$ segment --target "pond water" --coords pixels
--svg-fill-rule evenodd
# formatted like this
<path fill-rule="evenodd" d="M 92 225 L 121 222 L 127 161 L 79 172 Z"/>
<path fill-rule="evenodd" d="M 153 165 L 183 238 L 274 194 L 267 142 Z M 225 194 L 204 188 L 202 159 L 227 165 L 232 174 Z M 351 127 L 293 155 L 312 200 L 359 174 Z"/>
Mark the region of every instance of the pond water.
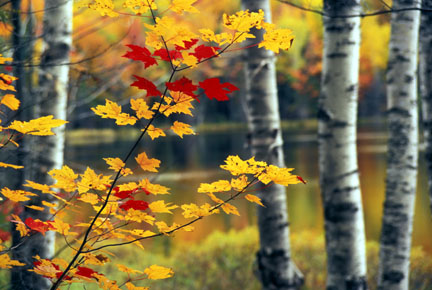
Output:
<path fill-rule="evenodd" d="M 195 202 L 199 204 L 210 201 L 207 197 L 195 191 L 201 182 L 209 182 L 230 177 L 219 167 L 228 155 L 238 155 L 243 158 L 249 158 L 248 148 L 245 147 L 246 131 L 235 131 L 212 133 L 202 133 L 195 136 L 185 136 L 183 140 L 176 136 L 169 136 L 152 141 L 146 137 L 134 155 L 144 151 L 151 157 L 162 160 L 160 173 L 151 177 L 154 181 L 171 188 L 171 195 L 164 199 L 179 204 Z M 316 132 L 299 130 L 284 130 L 284 149 L 286 166 L 295 168 L 294 173 L 301 176 L 308 181 L 307 185 L 292 185 L 287 188 L 288 206 L 292 232 L 308 229 L 321 233 L 323 229 L 323 214 L 318 179 L 318 161 Z M 379 240 L 385 186 L 386 150 L 386 138 L 385 129 L 374 126 L 360 126 L 358 137 L 359 165 L 365 217 L 367 239 Z M 87 165 L 108 174 L 106 165 L 102 158 L 107 157 L 124 157 L 135 140 L 120 139 L 110 142 L 99 142 L 92 140 L 91 145 L 68 145 L 74 143 L 68 140 L 65 154 L 66 164 L 77 170 L 85 170 Z M 239 229 L 256 224 L 255 206 L 244 200 L 237 200 L 233 203 L 239 208 L 241 216 L 215 215 L 195 224 L 195 231 L 191 233 L 178 232 L 174 241 L 198 241 L 213 231 L 218 230 L 226 231 L 232 228 Z M 429 199 L 427 193 L 427 182 L 424 152 L 420 152 L 420 159 L 413 237 L 413 246 L 420 245 L 432 255 L 432 217 L 429 207 Z M 167 217 L 169 221 L 180 223 L 184 220 L 179 211 L 176 215 Z"/>

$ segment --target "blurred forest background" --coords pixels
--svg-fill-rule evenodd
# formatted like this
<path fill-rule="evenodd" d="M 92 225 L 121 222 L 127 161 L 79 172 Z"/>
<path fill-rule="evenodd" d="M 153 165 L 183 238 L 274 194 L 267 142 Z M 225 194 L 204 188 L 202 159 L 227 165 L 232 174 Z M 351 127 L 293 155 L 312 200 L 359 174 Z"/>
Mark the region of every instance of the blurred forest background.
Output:
<path fill-rule="evenodd" d="M 306 285 L 312 289 L 325 287 L 325 255 L 323 233 L 323 213 L 318 177 L 317 111 L 322 67 L 323 31 L 321 15 L 272 0 L 273 23 L 280 27 L 293 29 L 295 39 L 292 48 L 277 55 L 277 73 L 280 114 L 282 121 L 286 167 L 294 167 L 296 173 L 309 182 L 305 185 L 292 186 L 287 189 L 291 230 L 293 243 L 292 256 L 306 277 Z M 89 108 L 104 103 L 105 98 L 116 101 L 120 104 L 128 104 L 130 96 L 137 97 L 143 93 L 130 86 L 134 74 L 163 82 L 170 70 L 162 65 L 153 67 L 144 71 L 142 65 L 121 57 L 127 51 L 126 44 L 144 45 L 145 18 L 121 13 L 117 18 L 104 17 L 84 7 L 82 2 L 76 1 L 74 7 L 72 52 L 71 56 L 65 155 L 65 164 L 82 172 L 88 164 L 101 171 L 107 171 L 103 157 L 116 156 L 131 144 L 139 133 L 139 129 L 122 128 L 95 115 Z M 221 77 L 221 81 L 229 81 L 241 89 L 227 102 L 212 102 L 202 97 L 192 117 L 184 117 L 186 122 L 195 126 L 198 136 L 186 136 L 181 140 L 172 136 L 152 142 L 146 141 L 139 146 L 156 158 L 164 160 L 160 173 L 151 177 L 172 189 L 171 202 L 180 203 L 201 198 L 195 192 L 201 182 L 208 182 L 224 176 L 217 167 L 230 154 L 248 157 L 246 115 L 247 106 L 245 102 L 241 51 L 233 47 L 229 52 L 214 60 L 203 64 L 189 76 Z M 177 232 L 173 238 L 163 237 L 148 242 L 143 258 L 150 261 L 163 261 L 177 270 L 175 278 L 152 286 L 158 289 L 259 289 L 259 282 L 251 283 L 254 257 L 249 254 L 257 250 L 257 237 L 255 207 L 242 201 L 236 201 L 242 217 L 224 215 L 207 217 L 192 233 Z M 361 19 L 362 40 L 360 54 L 358 153 L 366 232 L 370 286 L 376 285 L 377 250 L 380 235 L 385 186 L 386 155 L 387 150 L 385 78 L 390 34 L 390 13 Z M 419 159 L 419 171 L 413 234 L 412 278 L 412 289 L 431 289 L 432 261 L 426 257 L 432 257 L 432 222 L 428 199 L 425 157 L 421 149 Z M 31 95 L 32 84 L 38 82 L 35 68 L 42 57 L 42 31 L 43 1 L 22 0 L 23 38 L 27 43 L 24 60 L 26 88 Z M 231 14 L 240 9 L 240 2 L 231 0 L 208 1 L 200 0 L 195 3 L 201 13 L 177 19 L 190 26 L 205 27 L 218 31 L 223 13 Z M 0 16 L 0 53 L 7 56 L 12 54 L 10 37 L 12 29 L 6 3 L 2 5 Z M 322 0 L 295 1 L 294 3 L 313 10 L 322 10 Z M 386 7 L 381 1 L 362 1 L 364 11 L 376 11 Z M 181 219 L 180 213 L 169 218 Z M 124 255 L 119 248 L 118 256 Z"/>

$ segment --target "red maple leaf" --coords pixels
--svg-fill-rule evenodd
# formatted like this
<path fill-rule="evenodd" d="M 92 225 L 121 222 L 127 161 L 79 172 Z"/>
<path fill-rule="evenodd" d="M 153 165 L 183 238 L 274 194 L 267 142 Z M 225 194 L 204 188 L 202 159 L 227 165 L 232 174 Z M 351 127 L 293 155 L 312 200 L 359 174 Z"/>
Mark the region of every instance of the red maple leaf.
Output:
<path fill-rule="evenodd" d="M 121 205 L 120 208 L 125 210 L 132 209 L 130 208 L 137 210 L 146 210 L 149 206 L 147 202 L 140 200 L 128 200 L 128 201 Z"/>
<path fill-rule="evenodd" d="M 175 45 L 175 49 L 179 51 L 182 50 L 187 50 L 191 48 L 193 46 L 198 42 L 198 39 L 192 39 L 189 41 L 183 41 L 184 45 L 184 47 L 177 45 Z"/>
<path fill-rule="evenodd" d="M 209 58 L 215 55 L 216 55 L 218 49 L 219 51 L 220 47 L 209 47 L 211 46 L 199 45 L 201 46 L 196 47 L 193 53 L 191 53 L 189 54 L 194 56 L 200 61 L 203 59 Z"/>
<path fill-rule="evenodd" d="M 194 86 L 191 80 L 185 77 L 182 77 L 182 78 L 174 82 L 169 83 L 168 81 L 166 84 L 167 88 L 172 91 L 178 91 L 183 93 L 192 97 L 196 97 L 196 96 L 193 92 L 199 87 L 195 85 Z"/>
<path fill-rule="evenodd" d="M 4 67 L 6 71 L 11 72 L 12 72 L 13 69 L 12 66 L 6 66 Z"/>
<path fill-rule="evenodd" d="M 144 67 L 147 68 L 158 63 L 157 62 L 151 55 L 151 52 L 146 48 L 135 45 L 129 44 L 125 46 L 127 46 L 133 50 L 131 51 L 127 51 L 125 55 L 121 56 L 127 58 L 134 60 L 142 61 L 144 63 Z"/>
<path fill-rule="evenodd" d="M 78 266 L 77 269 L 79 270 L 74 274 L 89 278 L 92 278 L 92 275 L 95 274 L 99 274 L 99 273 L 90 268 Z"/>
<path fill-rule="evenodd" d="M 144 78 L 134 75 L 133 76 L 138 80 L 131 84 L 131 86 L 135 86 L 139 88 L 139 89 L 143 89 L 147 91 L 147 97 L 155 96 L 159 96 L 162 94 L 161 93 L 154 84 L 150 81 Z"/>
<path fill-rule="evenodd" d="M 225 101 L 229 100 L 227 94 L 240 89 L 237 88 L 237 87 L 227 82 L 225 83 L 220 83 L 220 80 L 217 78 L 209 78 L 204 81 L 199 83 L 199 87 L 202 88 L 209 99 L 215 99 L 218 101 Z"/>
<path fill-rule="evenodd" d="M 131 195 L 136 193 L 141 189 L 137 188 L 132 190 L 120 191 L 119 192 L 118 187 L 115 187 L 118 189 L 115 192 L 114 196 L 115 196 L 121 199 L 132 198 L 134 197 Z"/>
<path fill-rule="evenodd" d="M 173 50 L 169 51 L 169 57 L 166 49 L 162 48 L 162 49 L 157 50 L 152 54 L 155 56 L 159 56 L 162 60 L 167 61 L 178 59 L 180 58 L 181 60 L 182 56 L 181 53 L 179 51 Z"/>
<path fill-rule="evenodd" d="M 23 222 L 32 230 L 37 231 L 43 234 L 44 235 L 46 231 L 48 231 L 51 229 L 53 229 L 53 227 L 49 222 L 45 222 L 38 220 L 34 220 L 33 218 L 29 217 Z"/>

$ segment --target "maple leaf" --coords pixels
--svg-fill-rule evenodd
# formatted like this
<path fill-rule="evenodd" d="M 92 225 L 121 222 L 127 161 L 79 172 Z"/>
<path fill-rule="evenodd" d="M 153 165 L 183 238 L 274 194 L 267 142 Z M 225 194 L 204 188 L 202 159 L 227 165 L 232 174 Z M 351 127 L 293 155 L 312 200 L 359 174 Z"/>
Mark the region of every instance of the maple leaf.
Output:
<path fill-rule="evenodd" d="M 131 209 L 138 210 L 147 210 L 145 209 L 149 208 L 149 204 L 147 202 L 140 200 L 129 200 L 120 206 L 121 209 L 127 210 Z"/>
<path fill-rule="evenodd" d="M 20 234 L 21 237 L 23 237 L 27 235 L 29 231 L 24 223 L 20 218 L 18 215 L 12 214 L 11 213 L 12 218 L 11 222 L 15 223 L 16 227 L 16 229 Z"/>
<path fill-rule="evenodd" d="M 239 177 L 235 179 L 231 179 L 231 185 L 233 189 L 237 191 L 241 191 L 245 189 L 248 185 L 249 183 L 247 178 L 248 177 L 244 175 L 240 175 Z"/>
<path fill-rule="evenodd" d="M 241 11 L 236 12 L 236 14 L 232 15 L 223 14 L 223 20 L 224 26 L 231 30 L 235 30 L 241 32 L 249 32 L 253 27 L 258 29 L 262 28 L 262 23 L 264 20 L 264 13 L 261 9 L 257 12 L 249 12 L 249 10 Z"/>
<path fill-rule="evenodd" d="M 140 154 L 135 158 L 135 159 L 142 169 L 146 171 L 154 172 L 158 172 L 158 170 L 156 168 L 160 166 L 161 161 L 157 159 L 153 158 L 148 158 L 147 154 L 144 152 Z"/>
<path fill-rule="evenodd" d="M 147 132 L 151 139 L 153 140 L 161 136 L 166 136 L 166 135 L 162 129 L 154 127 L 153 125 L 150 125 L 147 130 Z"/>
<path fill-rule="evenodd" d="M 186 11 L 186 12 L 195 13 L 200 13 L 198 12 L 200 11 L 191 5 L 197 1 L 198 0 L 173 0 L 171 5 L 170 8 L 173 11 L 181 15 Z"/>
<path fill-rule="evenodd" d="M 268 167 L 267 165 L 265 172 L 261 173 L 258 177 L 258 178 L 262 183 L 267 184 L 271 182 L 282 185 L 287 186 L 290 184 L 297 184 L 302 182 L 297 178 L 297 176 L 290 173 L 294 169 L 292 168 L 280 168 L 274 165 L 269 165 Z"/>
<path fill-rule="evenodd" d="M 194 46 L 198 41 L 200 39 L 192 39 L 189 41 L 184 41 L 182 46 L 176 45 L 175 44 L 175 49 L 179 51 L 182 50 L 187 50 Z"/>
<path fill-rule="evenodd" d="M 27 196 L 36 196 L 36 194 L 29 192 L 21 190 L 10 190 L 9 188 L 5 187 L 6 188 L 2 188 L 1 192 L 3 196 L 10 200 L 14 202 L 18 202 L 27 201 L 31 199 Z"/>
<path fill-rule="evenodd" d="M 247 160 L 242 160 L 239 156 L 235 155 L 237 156 L 228 156 L 225 162 L 227 164 L 219 166 L 223 169 L 230 171 L 231 175 L 237 176 L 243 174 L 259 174 L 263 172 L 267 165 L 265 162 L 261 161 L 256 161 L 253 157 Z"/>
<path fill-rule="evenodd" d="M 126 176 L 134 173 L 128 168 L 125 168 L 125 164 L 120 158 L 116 157 L 117 158 L 103 158 L 108 165 L 110 165 L 109 169 L 114 169 L 112 170 L 117 171 L 121 170 L 121 174 L 124 176 Z"/>
<path fill-rule="evenodd" d="M 228 203 L 226 203 L 221 206 L 221 207 L 223 211 L 227 214 L 233 214 L 239 216 L 240 216 L 240 215 L 236 207 Z"/>
<path fill-rule="evenodd" d="M 23 166 L 15 165 L 6 163 L 0 162 L 0 167 L 4 167 L 7 168 L 7 167 L 15 169 L 20 169 L 25 167 Z"/>
<path fill-rule="evenodd" d="M 79 194 L 84 193 L 91 189 L 102 190 L 106 188 L 105 184 L 110 184 L 111 182 L 110 176 L 105 176 L 102 174 L 97 175 L 91 168 L 87 167 L 86 171 L 82 174 L 81 175 L 81 179 L 77 184 Z"/>
<path fill-rule="evenodd" d="M 128 290 L 148 290 L 151 288 L 147 287 L 139 287 L 134 285 L 130 282 L 128 282 L 125 284 Z"/>
<path fill-rule="evenodd" d="M 172 213 L 171 210 L 179 207 L 176 205 L 172 205 L 172 203 L 166 203 L 162 200 L 158 200 L 149 204 L 149 207 L 152 212 L 157 213 Z"/>
<path fill-rule="evenodd" d="M 60 126 L 69 122 L 57 119 L 53 119 L 53 115 L 49 115 L 28 121 L 28 122 L 24 121 L 20 121 L 14 120 L 11 124 L 7 129 L 11 129 L 19 132 L 23 134 L 38 135 L 38 136 L 55 135 L 51 130 L 52 128 Z"/>
<path fill-rule="evenodd" d="M 191 135 L 189 134 L 195 135 L 195 133 L 191 128 L 190 129 L 191 125 L 177 121 L 175 121 L 173 125 L 169 128 L 172 130 L 179 136 L 183 139 L 183 135 Z"/>
<path fill-rule="evenodd" d="M 54 228 L 52 226 L 50 223 L 46 222 L 44 222 L 38 219 L 34 220 L 33 218 L 29 217 L 23 222 L 32 230 L 42 233 L 44 236 L 45 234 L 45 232 L 50 230 Z"/>
<path fill-rule="evenodd" d="M 99 198 L 97 194 L 91 193 L 86 193 L 78 197 L 79 200 L 83 202 L 88 203 L 92 205 L 94 205 L 98 203 L 99 202 Z"/>
<path fill-rule="evenodd" d="M 184 204 L 180 207 L 183 209 L 182 215 L 186 218 L 195 218 L 207 216 L 214 214 L 219 212 L 219 209 L 218 209 L 211 211 L 212 207 L 210 204 L 206 203 L 203 205 L 199 206 L 193 203 L 189 204 Z"/>
<path fill-rule="evenodd" d="M 194 91 L 197 90 L 198 86 L 194 85 L 191 80 L 185 77 L 182 77 L 182 78 L 174 82 L 167 82 L 166 85 L 169 90 L 174 91 L 181 92 L 190 96 L 195 97 Z"/>
<path fill-rule="evenodd" d="M 73 192 L 77 187 L 75 181 L 78 177 L 78 175 L 74 173 L 74 171 L 66 165 L 65 165 L 60 169 L 54 169 L 48 172 L 48 174 L 52 176 L 56 181 L 57 182 L 53 185 L 58 188 L 63 189 L 68 192 Z"/>
<path fill-rule="evenodd" d="M 172 277 L 174 274 L 173 270 L 172 269 L 156 265 L 152 265 L 144 270 L 144 273 L 147 274 L 149 280 L 150 279 L 154 280 L 159 279 L 164 279 Z"/>
<path fill-rule="evenodd" d="M 153 54 L 154 56 L 158 56 L 163 60 L 168 62 L 176 59 L 180 59 L 182 58 L 182 54 L 179 51 L 175 50 L 170 50 L 168 55 L 168 51 L 164 48 L 163 48 L 156 50 Z"/>
<path fill-rule="evenodd" d="M 140 61 L 144 63 L 144 67 L 147 68 L 153 65 L 157 64 L 157 62 L 151 55 L 151 53 L 147 48 L 135 45 L 130 44 L 126 45 L 126 46 L 132 49 L 132 51 L 127 51 L 125 55 L 121 56 L 127 58 L 134 60 Z"/>
<path fill-rule="evenodd" d="M 0 268 L 5 269 L 9 269 L 13 267 L 14 266 L 25 266 L 26 264 L 19 262 L 20 261 L 10 259 L 10 258 L 8 254 L 1 254 L 0 257 Z"/>
<path fill-rule="evenodd" d="M 186 51 L 182 51 L 182 63 L 188 66 L 195 67 L 197 64 L 198 63 L 198 59 L 197 58 Z"/>
<path fill-rule="evenodd" d="M 144 0 L 146 1 L 140 0 L 126 0 L 123 5 L 124 7 L 129 8 L 135 13 L 138 15 L 141 15 L 147 12 L 151 9 L 152 10 L 157 10 L 157 6 L 154 0 Z"/>
<path fill-rule="evenodd" d="M 127 124 L 133 125 L 136 123 L 137 119 L 134 117 L 126 113 L 122 113 L 122 111 L 121 106 L 120 106 L 116 103 L 107 99 L 106 100 L 105 99 L 106 103 L 105 105 L 99 105 L 95 108 L 91 108 L 92 111 L 97 115 L 101 116 L 102 118 L 106 118 L 115 119 L 117 125 L 129 125 Z"/>
<path fill-rule="evenodd" d="M 147 97 L 155 96 L 159 96 L 162 94 L 152 82 L 144 78 L 140 77 L 136 75 L 132 75 L 138 80 L 131 84 L 131 86 L 134 86 L 147 91 Z"/>
<path fill-rule="evenodd" d="M 46 208 L 34 205 L 26 205 L 25 207 L 38 211 L 44 211 L 45 209 Z"/>
<path fill-rule="evenodd" d="M 9 57 L 3 57 L 2 53 L 1 55 L 0 53 L 0 64 L 6 64 L 4 63 L 13 61 L 13 59 Z"/>
<path fill-rule="evenodd" d="M 202 45 L 196 47 L 193 53 L 191 53 L 189 54 L 195 56 L 200 62 L 202 59 L 206 59 L 216 55 L 218 49 L 219 51 L 220 47 L 214 47 Z"/>
<path fill-rule="evenodd" d="M 156 50 L 164 47 L 164 43 L 160 41 L 160 36 L 163 36 L 166 44 L 171 44 L 175 45 L 184 46 L 184 42 L 197 38 L 196 34 L 190 31 L 189 27 L 186 26 L 179 23 L 177 18 L 169 16 L 163 16 L 162 18 L 156 17 L 156 25 L 143 24 L 150 30 L 146 32 L 146 45 L 152 47 Z"/>
<path fill-rule="evenodd" d="M 130 274 L 138 274 L 143 272 L 141 271 L 135 270 L 128 267 L 120 264 L 116 264 L 116 265 L 119 270 L 119 271 Z"/>
<path fill-rule="evenodd" d="M 10 94 L 5 94 L 7 95 L 4 95 L 0 102 L 0 104 L 2 104 L 6 106 L 10 109 L 12 110 L 16 110 L 19 108 L 20 102 L 14 95 Z"/>
<path fill-rule="evenodd" d="M 230 191 L 231 189 L 231 184 L 229 181 L 225 180 L 220 180 L 210 184 L 206 183 L 201 183 L 199 189 L 198 187 L 198 192 L 203 193 L 210 193 L 219 192 Z"/>
<path fill-rule="evenodd" d="M 258 46 L 259 48 L 263 47 L 266 49 L 271 50 L 278 54 L 280 49 L 287 50 L 291 48 L 294 38 L 293 33 L 292 35 L 292 30 L 288 29 L 276 29 L 274 24 L 265 23 L 264 26 L 266 32 L 263 36 L 263 40 Z"/>
<path fill-rule="evenodd" d="M 77 275 L 82 276 L 88 278 L 93 278 L 93 275 L 96 274 L 100 274 L 92 269 L 87 267 L 78 266 L 77 269 L 79 270 L 74 274 Z"/>
<path fill-rule="evenodd" d="M 245 197 L 245 199 L 249 201 L 257 204 L 264 207 L 264 205 L 262 203 L 260 198 L 254 195 L 250 194 L 246 194 Z"/>
<path fill-rule="evenodd" d="M 69 232 L 70 226 L 70 225 L 62 220 L 58 217 L 55 217 L 54 221 L 49 221 L 50 227 L 53 230 L 65 236 L 66 236 L 73 234 L 77 234 L 75 233 Z"/>
<path fill-rule="evenodd" d="M 50 194 L 54 194 L 55 192 L 50 189 L 51 188 L 50 186 L 45 184 L 41 184 L 28 180 L 26 180 L 26 184 L 23 185 L 23 186 L 32 188 L 37 190 L 42 191 L 42 193 Z"/>
<path fill-rule="evenodd" d="M 145 119 L 150 119 L 153 117 L 154 113 L 153 111 L 149 110 L 149 107 L 145 101 L 146 100 L 140 99 L 131 99 L 130 101 L 131 107 L 136 113 L 138 119 L 144 118 Z"/>
<path fill-rule="evenodd" d="M 139 186 L 150 193 L 154 195 L 162 194 L 169 194 L 169 188 L 158 184 L 153 184 L 146 178 L 139 182 Z"/>
<path fill-rule="evenodd" d="M 220 78 L 209 78 L 204 81 L 199 83 L 199 87 L 202 88 L 209 99 L 215 99 L 218 101 L 225 101 L 229 100 L 227 94 L 237 90 L 239 89 L 235 86 L 227 82 L 222 84 L 219 79 Z"/>

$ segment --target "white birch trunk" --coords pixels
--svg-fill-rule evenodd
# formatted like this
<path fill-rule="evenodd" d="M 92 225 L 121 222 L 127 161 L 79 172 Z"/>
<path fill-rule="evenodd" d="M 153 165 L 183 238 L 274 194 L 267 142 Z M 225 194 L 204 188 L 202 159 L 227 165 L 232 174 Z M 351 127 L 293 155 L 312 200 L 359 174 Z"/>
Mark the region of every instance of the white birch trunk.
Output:
<path fill-rule="evenodd" d="M 420 88 L 420 92 L 422 100 L 422 111 L 424 134 L 424 138 L 426 145 L 426 150 L 425 154 L 428 171 L 428 179 L 430 203 L 430 207 L 432 212 L 432 13 L 430 12 L 422 12 L 420 28 L 420 39 L 419 46 L 420 44 L 419 66 Z M 432 0 L 423 0 L 423 8 L 432 9 Z"/>
<path fill-rule="evenodd" d="M 417 66 L 418 36 L 420 15 L 420 11 L 407 11 L 391 14 L 391 36 L 390 41 L 387 80 L 388 117 L 389 135 L 387 161 L 386 194 L 384 205 L 382 230 L 381 235 L 379 274 L 378 279 L 379 289 L 387 289 L 391 290 L 408 289 L 409 264 L 411 244 L 412 226 L 416 188 L 417 176 L 418 146 L 418 120 L 417 97 Z M 393 9 L 402 9 L 408 7 L 420 7 L 420 0 L 393 0 Z"/>
<path fill-rule="evenodd" d="M 245 75 L 248 125 L 249 129 L 249 145 L 257 160 L 262 160 L 278 166 L 284 166 L 284 158 L 282 148 L 282 135 L 280 125 L 275 65 L 275 55 L 270 51 L 253 47 L 245 51 Z M 297 289 L 303 282 L 303 277 L 291 259 L 286 193 L 284 187 L 279 185 L 274 185 L 264 188 L 259 194 L 265 207 L 258 207 L 258 223 L 260 235 L 260 249 L 257 255 L 257 275 L 261 282 L 263 289 Z M 271 22 L 271 13 L 269 0 L 242 0 L 242 8 L 252 11 L 264 10 L 267 22 Z M 259 42 L 262 38 L 263 31 L 253 31 L 255 36 L 254 43 Z"/>
<path fill-rule="evenodd" d="M 44 51 L 42 55 L 39 76 L 39 88 L 35 97 L 34 118 L 53 114 L 56 119 L 66 119 L 66 112 L 69 66 L 60 64 L 69 62 L 69 54 L 72 43 L 71 35 L 72 31 L 73 1 L 57 0 L 46 0 L 43 22 L 43 31 Z M 12 272 L 12 289 L 36 289 L 41 290 L 50 288 L 50 281 L 41 276 L 25 270 L 33 267 L 33 256 L 38 255 L 43 258 L 52 258 L 54 251 L 54 243 L 55 237 L 54 232 L 47 232 L 44 236 L 38 233 L 25 240 L 13 253 L 14 258 L 26 263 L 28 267 L 20 267 Z M 63 164 L 64 134 L 64 126 L 53 130 L 56 135 L 52 136 L 32 137 L 32 146 L 28 156 L 30 163 L 25 169 L 27 178 L 39 183 L 48 184 L 53 183 L 47 172 L 56 168 L 60 168 Z M 47 210 L 43 212 L 33 210 L 25 207 L 20 218 L 24 220 L 29 217 L 35 219 L 46 220 L 51 216 Z M 47 199 L 49 195 L 41 194 L 28 202 L 28 204 L 42 206 L 42 200 L 53 201 Z"/>
<path fill-rule="evenodd" d="M 322 77 L 318 116 L 319 160 L 320 182 L 324 207 L 327 260 L 327 289 L 367 289 L 366 275 L 365 235 L 362 202 L 358 170 L 356 140 L 359 58 L 360 36 L 360 18 L 356 17 L 344 18 L 333 16 L 359 14 L 361 9 L 359 0 L 340 1 L 336 0 L 324 0 L 325 13 L 330 17 L 323 17 L 324 23 L 324 41 Z"/>

